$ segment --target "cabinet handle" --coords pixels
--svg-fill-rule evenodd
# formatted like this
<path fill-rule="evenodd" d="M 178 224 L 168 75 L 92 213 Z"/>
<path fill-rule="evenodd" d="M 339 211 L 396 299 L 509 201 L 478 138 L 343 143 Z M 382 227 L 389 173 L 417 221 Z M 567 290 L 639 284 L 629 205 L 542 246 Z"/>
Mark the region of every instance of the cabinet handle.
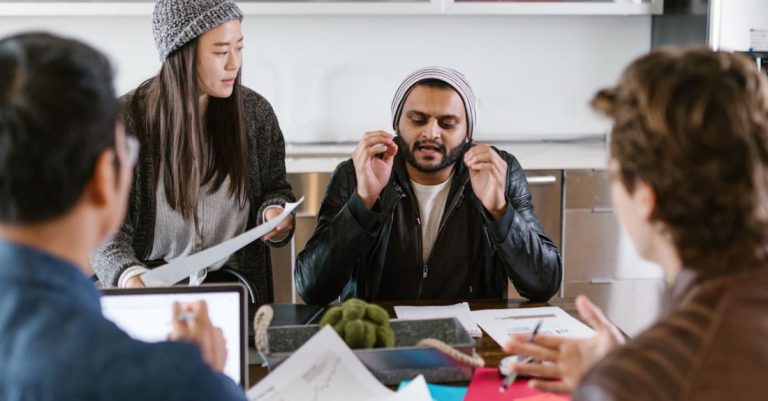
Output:
<path fill-rule="evenodd" d="M 611 284 L 615 282 L 615 279 L 609 278 L 593 278 L 595 279 L 590 279 L 590 284 Z"/>
<path fill-rule="evenodd" d="M 596 207 L 591 209 L 591 211 L 594 213 L 611 213 L 615 210 L 611 207 Z"/>
<path fill-rule="evenodd" d="M 527 180 L 530 185 L 537 185 L 552 184 L 557 182 L 557 177 L 553 175 L 547 175 L 545 176 L 526 177 Z"/>

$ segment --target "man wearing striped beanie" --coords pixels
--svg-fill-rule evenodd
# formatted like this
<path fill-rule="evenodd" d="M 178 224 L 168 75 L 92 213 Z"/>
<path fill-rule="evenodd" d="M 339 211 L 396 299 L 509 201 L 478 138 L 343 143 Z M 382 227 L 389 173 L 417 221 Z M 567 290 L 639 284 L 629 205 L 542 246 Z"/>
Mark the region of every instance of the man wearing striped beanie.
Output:
<path fill-rule="evenodd" d="M 548 300 L 559 288 L 562 272 L 559 250 L 544 234 L 532 210 L 531 196 L 523 170 L 514 156 L 484 144 L 475 144 L 472 140 L 476 118 L 476 97 L 463 74 L 448 68 L 430 67 L 418 70 L 407 77 L 399 87 L 392 102 L 392 119 L 395 132 L 375 131 L 366 133 L 358 144 L 351 159 L 341 163 L 334 172 L 322 203 L 317 227 L 305 250 L 298 257 L 295 275 L 297 289 L 307 303 L 320 304 L 353 297 L 374 300 L 504 298 L 507 290 L 507 279 L 511 280 L 521 295 L 535 301 Z"/>

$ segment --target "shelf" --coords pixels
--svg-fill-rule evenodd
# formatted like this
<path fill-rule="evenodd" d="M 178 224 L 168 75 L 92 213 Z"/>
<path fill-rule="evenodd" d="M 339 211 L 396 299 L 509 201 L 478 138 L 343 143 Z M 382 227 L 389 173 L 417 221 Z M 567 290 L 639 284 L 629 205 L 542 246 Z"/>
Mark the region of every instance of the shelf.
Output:
<path fill-rule="evenodd" d="M 245 14 L 250 15 L 414 15 L 437 14 L 441 13 L 441 5 L 438 1 L 428 2 L 325 2 L 312 1 L 308 2 L 242 2 L 238 3 Z"/>
<path fill-rule="evenodd" d="M 639 3 L 626 0 L 592 2 L 588 1 L 525 2 L 515 1 L 470 1 L 432 0 L 428 1 L 336 1 L 332 2 L 312 1 L 242 1 L 238 3 L 245 15 L 449 15 L 640 15 L 661 14 L 663 10 L 663 0 L 655 0 Z M 28 2 L 0 1 L 0 17 L 17 16 L 144 16 L 151 15 L 155 2 L 111 2 L 107 1 L 91 2 Z"/>
<path fill-rule="evenodd" d="M 146 16 L 151 15 L 155 4 L 151 2 L 37 2 L 9 2 L 5 1 L 0 3 L 0 17 L 15 16 Z"/>
<path fill-rule="evenodd" d="M 642 15 L 663 14 L 663 0 L 657 0 L 650 2 L 617 1 L 613 2 L 564 1 L 550 2 L 514 1 L 454 1 L 448 0 L 444 11 L 449 14 L 480 15 L 484 14 L 491 15 Z"/>
<path fill-rule="evenodd" d="M 441 4 L 437 1 L 408 2 L 342 1 L 333 2 L 299 1 L 237 2 L 244 14 L 249 15 L 408 15 L 441 14 Z M 151 16 L 155 2 L 16 2 L 0 1 L 0 17 L 11 16 Z"/>

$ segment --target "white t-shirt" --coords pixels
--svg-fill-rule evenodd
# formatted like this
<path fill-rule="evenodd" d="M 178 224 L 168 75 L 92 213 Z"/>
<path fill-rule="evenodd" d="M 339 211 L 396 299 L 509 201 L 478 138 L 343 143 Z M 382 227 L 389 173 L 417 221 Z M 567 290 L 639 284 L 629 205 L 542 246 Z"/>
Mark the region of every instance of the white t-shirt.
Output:
<path fill-rule="evenodd" d="M 436 185 L 422 185 L 410 180 L 419 205 L 421 221 L 422 237 L 422 262 L 426 263 L 436 240 L 441 220 L 444 212 L 452 178 L 452 176 L 444 182 Z"/>

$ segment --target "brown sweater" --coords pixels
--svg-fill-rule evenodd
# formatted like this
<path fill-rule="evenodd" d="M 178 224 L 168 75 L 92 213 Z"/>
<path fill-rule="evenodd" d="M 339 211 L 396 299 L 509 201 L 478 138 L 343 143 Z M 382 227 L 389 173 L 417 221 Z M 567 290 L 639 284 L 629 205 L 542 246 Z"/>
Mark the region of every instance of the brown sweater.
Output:
<path fill-rule="evenodd" d="M 743 401 L 768 399 L 768 267 L 723 277 L 706 279 L 696 276 L 691 270 L 683 270 L 673 286 L 671 311 L 650 328 L 625 346 L 610 354 L 587 374 L 574 395 L 573 400 L 698 400 L 734 400 Z"/>

